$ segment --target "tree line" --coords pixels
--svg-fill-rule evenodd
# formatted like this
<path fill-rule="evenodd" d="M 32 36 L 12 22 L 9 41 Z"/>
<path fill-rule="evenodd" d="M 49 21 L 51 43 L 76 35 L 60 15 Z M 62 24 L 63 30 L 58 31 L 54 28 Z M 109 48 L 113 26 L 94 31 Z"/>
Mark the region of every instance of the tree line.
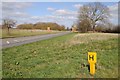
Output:
<path fill-rule="evenodd" d="M 49 26 L 51 30 L 59 30 L 60 31 L 65 30 L 65 26 L 63 25 L 58 25 L 57 23 L 47 22 L 48 23 L 42 22 L 37 22 L 39 23 L 31 24 L 32 23 L 28 24 L 21 24 L 16 27 L 19 29 L 36 29 L 47 30 L 47 29 Z"/>
<path fill-rule="evenodd" d="M 7 29 L 8 30 L 8 34 L 10 34 L 10 28 L 14 28 L 16 25 L 17 30 L 18 29 L 34 29 L 47 30 L 48 26 L 50 29 L 51 30 L 56 30 L 61 31 L 66 30 L 64 25 L 60 25 L 56 23 L 48 22 L 44 23 L 46 22 L 39 22 L 34 24 L 30 23 L 26 23 L 17 25 L 17 27 L 16 24 L 17 22 L 18 21 L 11 19 L 7 18 L 2 20 L 3 21 L 2 25 L 2 29 Z"/>

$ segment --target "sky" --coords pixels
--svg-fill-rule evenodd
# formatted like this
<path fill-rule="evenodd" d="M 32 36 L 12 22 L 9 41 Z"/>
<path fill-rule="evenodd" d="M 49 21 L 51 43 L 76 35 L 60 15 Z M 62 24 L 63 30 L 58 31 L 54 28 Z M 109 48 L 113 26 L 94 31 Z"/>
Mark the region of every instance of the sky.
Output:
<path fill-rule="evenodd" d="M 1 5 L 2 3 L 2 8 L 0 12 L 2 12 L 2 17 L 1 15 L 0 19 L 5 18 L 11 18 L 17 21 L 17 24 L 25 23 L 29 23 L 44 22 L 53 22 L 57 23 L 61 25 L 65 25 L 66 27 L 70 27 L 74 24 L 75 24 L 78 19 L 77 17 L 78 15 L 78 11 L 80 10 L 79 8 L 85 4 L 86 4 L 90 3 L 88 2 L 89 0 L 85 1 L 87 0 L 82 1 L 80 0 L 69 0 L 69 2 L 66 0 L 62 1 L 64 0 L 45 0 L 43 1 L 41 0 L 41 2 L 37 0 L 28 0 L 30 1 L 26 0 L 5 0 L 0 3 Z M 101 0 L 102 4 L 106 5 L 108 7 L 110 11 L 111 17 L 109 18 L 112 23 L 114 24 L 118 24 L 118 0 L 113 0 L 115 2 L 110 1 L 112 2 L 107 2 L 109 0 Z M 92 2 L 96 1 L 96 0 L 92 0 Z M 1 22 L 2 24 L 2 19 Z M 98 1 L 100 0 L 97 0 Z"/>

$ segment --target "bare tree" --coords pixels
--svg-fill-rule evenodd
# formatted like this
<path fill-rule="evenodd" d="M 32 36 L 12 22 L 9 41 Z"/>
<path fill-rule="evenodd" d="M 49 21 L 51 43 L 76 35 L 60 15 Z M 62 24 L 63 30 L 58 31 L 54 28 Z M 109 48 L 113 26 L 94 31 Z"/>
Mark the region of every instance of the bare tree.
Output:
<path fill-rule="evenodd" d="M 82 32 L 86 32 L 90 30 L 91 30 L 90 24 L 91 25 L 88 19 L 83 19 L 85 20 L 81 20 L 77 25 L 78 31 Z"/>
<path fill-rule="evenodd" d="M 87 20 L 88 23 L 90 23 L 89 27 L 90 25 L 93 30 L 94 33 L 95 29 L 95 28 L 97 24 L 98 23 L 104 23 L 108 21 L 108 17 L 110 16 L 109 13 L 109 9 L 107 8 L 108 7 L 98 2 L 93 2 L 95 3 L 90 3 L 82 6 L 80 9 L 79 14 L 79 18 L 78 16 L 79 20 L 78 22 L 83 22 L 81 21 Z"/>
<path fill-rule="evenodd" d="M 7 19 L 3 19 L 3 27 L 6 27 L 8 31 L 8 34 L 10 34 L 10 28 L 14 27 L 16 25 L 16 21 L 15 20 L 6 18 Z"/>

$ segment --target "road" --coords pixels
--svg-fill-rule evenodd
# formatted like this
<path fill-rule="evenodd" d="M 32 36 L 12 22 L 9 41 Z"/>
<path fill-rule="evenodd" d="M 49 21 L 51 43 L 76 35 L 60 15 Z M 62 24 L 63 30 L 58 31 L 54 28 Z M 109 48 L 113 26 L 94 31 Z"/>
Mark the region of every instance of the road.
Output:
<path fill-rule="evenodd" d="M 38 41 L 44 40 L 55 37 L 60 36 L 71 33 L 69 32 L 59 32 L 61 33 L 51 34 L 41 35 L 33 36 L 25 37 L 11 38 L 4 39 L 0 39 L 0 41 L 2 41 L 0 44 L 0 46 L 2 46 L 1 50 L 3 48 L 13 47 L 14 46 L 18 46 L 24 44 L 30 43 Z"/>

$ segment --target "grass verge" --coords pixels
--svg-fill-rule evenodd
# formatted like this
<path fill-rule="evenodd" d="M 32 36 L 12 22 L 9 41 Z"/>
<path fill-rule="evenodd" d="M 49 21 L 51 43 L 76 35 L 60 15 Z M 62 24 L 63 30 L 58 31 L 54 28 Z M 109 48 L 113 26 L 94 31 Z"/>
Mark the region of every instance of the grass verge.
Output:
<path fill-rule="evenodd" d="M 2 56 L 3 60 L 2 64 L 3 68 L 3 78 L 48 78 L 92 78 L 90 77 L 99 78 L 117 78 L 118 76 L 118 38 L 116 37 L 108 38 L 104 40 L 98 40 L 94 38 L 95 40 L 87 42 L 88 43 L 78 43 L 76 44 L 72 43 L 74 39 L 75 40 L 78 41 L 82 39 L 74 36 L 78 35 L 80 34 L 72 33 L 66 35 L 50 39 L 46 40 L 23 45 L 15 47 L 3 49 Z M 87 58 L 87 54 L 89 51 L 93 51 L 97 52 L 97 62 L 96 66 L 97 66 L 96 72 L 94 76 L 91 76 L 89 73 L 88 67 L 84 66 L 83 65 L 83 64 L 87 65 L 88 63 Z M 89 34 L 89 36 L 96 36 L 96 34 Z M 82 36 L 82 38 L 86 38 L 86 37 L 87 36 Z M 91 38 L 87 38 L 88 40 L 91 40 Z M 84 35 L 88 35 L 88 32 L 87 34 Z M 103 36 L 102 34 L 100 37 Z"/>
<path fill-rule="evenodd" d="M 44 31 L 36 30 L 29 30 L 15 29 L 10 29 L 10 33 L 9 35 L 7 29 L 2 29 L 1 31 L 0 29 L 0 33 L 2 33 L 0 36 L 0 38 L 9 38 L 20 37 L 33 36 L 37 35 L 50 34 L 57 33 L 61 31 L 52 31 L 42 30 Z"/>

